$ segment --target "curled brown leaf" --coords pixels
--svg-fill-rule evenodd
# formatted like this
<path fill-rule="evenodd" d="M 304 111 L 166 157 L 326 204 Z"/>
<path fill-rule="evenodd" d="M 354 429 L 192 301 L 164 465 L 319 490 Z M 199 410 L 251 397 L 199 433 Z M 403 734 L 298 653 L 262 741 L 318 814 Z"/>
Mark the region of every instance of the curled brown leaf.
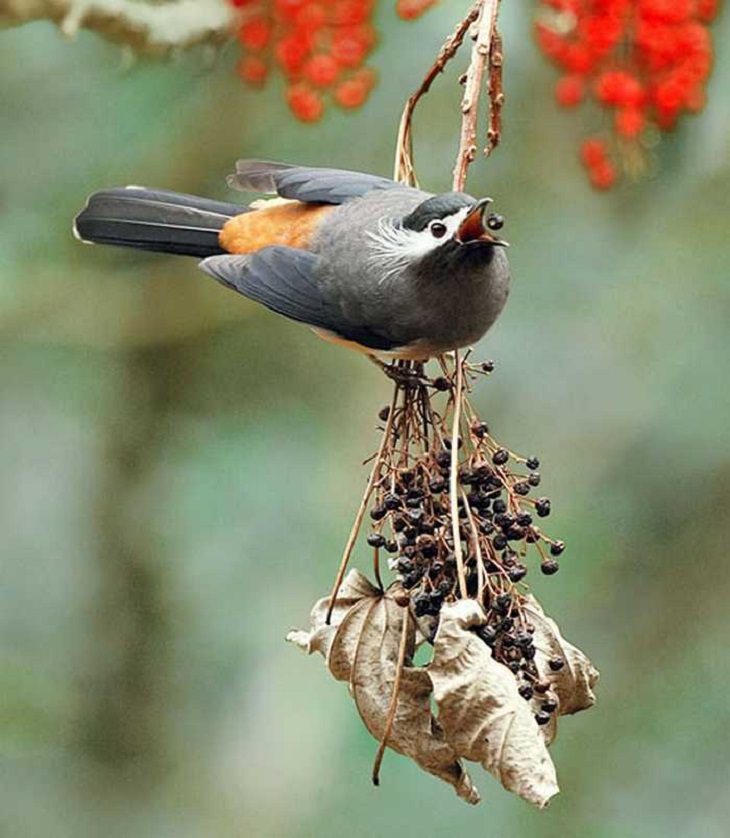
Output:
<path fill-rule="evenodd" d="M 545 614 L 540 604 L 534 596 L 527 596 L 523 607 L 525 615 L 535 628 L 533 639 L 536 650 L 536 663 L 541 675 L 549 679 L 559 702 L 558 711 L 560 715 L 572 714 L 591 707 L 596 702 L 593 688 L 599 679 L 599 673 L 585 654 L 579 649 L 564 639 L 555 621 Z M 563 667 L 557 671 L 552 671 L 548 662 L 555 657 L 563 660 Z"/>
<path fill-rule="evenodd" d="M 542 809 L 559 790 L 555 770 L 544 740 L 528 704 L 518 693 L 516 680 L 508 668 L 494 660 L 490 650 L 472 630 L 485 622 L 484 612 L 475 601 L 461 600 L 442 607 L 440 625 L 435 639 L 433 659 L 428 669 L 439 711 L 438 719 L 447 740 L 458 756 L 479 762 L 508 789 Z"/>

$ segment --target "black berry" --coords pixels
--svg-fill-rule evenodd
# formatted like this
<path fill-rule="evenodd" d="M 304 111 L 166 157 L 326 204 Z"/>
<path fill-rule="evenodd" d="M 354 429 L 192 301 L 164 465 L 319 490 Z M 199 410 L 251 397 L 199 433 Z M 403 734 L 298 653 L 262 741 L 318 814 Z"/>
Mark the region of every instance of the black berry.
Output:
<path fill-rule="evenodd" d="M 437 377 L 432 381 L 432 385 L 436 390 L 441 391 L 445 391 L 451 389 L 451 383 L 447 378 L 443 377 Z"/>
<path fill-rule="evenodd" d="M 505 448 L 501 448 L 496 450 L 492 456 L 492 460 L 495 465 L 503 465 L 508 462 L 509 458 L 509 453 Z"/>
<path fill-rule="evenodd" d="M 491 646 L 495 642 L 497 634 L 496 630 L 490 626 L 483 626 L 478 628 L 476 633 L 486 644 Z"/>
<path fill-rule="evenodd" d="M 385 495 L 383 500 L 383 504 L 386 509 L 391 511 L 399 508 L 400 504 L 399 498 L 395 494 L 389 493 Z"/>
<path fill-rule="evenodd" d="M 537 512 L 538 517 L 545 517 L 549 516 L 551 509 L 551 503 L 549 498 L 538 498 L 535 505 L 536 514 Z"/>
<path fill-rule="evenodd" d="M 533 696 L 533 690 L 531 686 L 527 684 L 523 684 L 523 685 L 519 687 L 518 691 L 521 696 L 526 700 L 530 700 Z"/>

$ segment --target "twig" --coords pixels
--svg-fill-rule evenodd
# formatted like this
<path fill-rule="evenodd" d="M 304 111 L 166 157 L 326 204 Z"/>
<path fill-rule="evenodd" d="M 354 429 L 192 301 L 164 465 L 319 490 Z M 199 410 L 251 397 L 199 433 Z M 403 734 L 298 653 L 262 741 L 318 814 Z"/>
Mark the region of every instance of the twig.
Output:
<path fill-rule="evenodd" d="M 375 786 L 379 786 L 380 778 L 380 770 L 388 740 L 391 734 L 396 714 L 407 645 L 408 631 L 410 616 L 407 606 L 403 608 L 403 619 L 393 688 L 388 713 L 382 738 L 374 760 L 372 772 L 372 781 Z"/>
<path fill-rule="evenodd" d="M 483 594 L 488 582 L 484 566 L 482 553 L 479 541 L 479 535 L 472 512 L 469 506 L 466 494 L 462 488 L 461 493 L 462 501 L 466 510 L 467 519 L 472 533 L 472 541 L 474 554 L 476 561 L 478 584 L 478 591 L 477 598 L 480 603 L 483 603 Z"/>
<path fill-rule="evenodd" d="M 463 387 L 463 369 L 458 350 L 454 350 L 454 356 L 456 367 L 455 373 L 456 377 L 454 396 L 454 410 L 452 428 L 451 443 L 450 486 L 449 488 L 454 555 L 455 555 L 460 594 L 463 599 L 467 598 L 467 589 L 466 578 L 460 534 L 460 524 L 458 504 L 459 484 L 458 447 Z"/>
<path fill-rule="evenodd" d="M 504 98 L 502 72 L 503 61 L 502 38 L 495 25 L 492 36 L 489 61 L 488 98 L 490 113 L 487 135 L 487 143 L 484 149 L 485 156 L 489 156 L 499 143 L 501 135 L 501 115 Z"/>
<path fill-rule="evenodd" d="M 481 0 L 481 13 L 476 24 L 477 30 L 469 67 L 466 76 L 464 92 L 461 105 L 462 115 L 459 149 L 453 174 L 453 189 L 458 192 L 464 189 L 468 167 L 475 157 L 477 146 L 477 124 L 479 99 L 483 88 L 483 79 L 485 71 L 490 62 L 500 0 Z M 501 93 L 501 71 L 502 57 L 500 40 L 499 63 L 490 65 L 490 91 L 498 89 Z M 499 118 L 499 110 L 492 107 L 490 113 L 489 139 L 487 149 L 491 150 L 498 143 L 498 127 L 494 122 L 495 113 Z"/>
<path fill-rule="evenodd" d="M 391 436 L 394 415 L 398 397 L 401 387 L 396 382 L 389 411 L 378 452 L 372 467 L 366 488 L 361 501 L 346 544 L 330 596 L 330 600 L 325 622 L 329 625 L 337 595 L 341 586 L 352 552 L 354 548 L 373 489 L 379 477 L 383 461 L 383 455 L 390 440 Z"/>

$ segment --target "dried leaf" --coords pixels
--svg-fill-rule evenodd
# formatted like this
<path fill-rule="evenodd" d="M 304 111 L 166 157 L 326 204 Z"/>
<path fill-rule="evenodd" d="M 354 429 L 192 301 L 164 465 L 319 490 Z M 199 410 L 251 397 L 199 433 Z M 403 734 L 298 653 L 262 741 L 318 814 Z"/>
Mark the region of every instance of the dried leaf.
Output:
<path fill-rule="evenodd" d="M 336 602 L 331 625 L 324 625 L 329 598 L 318 601 L 311 613 L 311 628 L 309 632 L 292 631 L 286 636 L 288 640 L 308 652 L 319 651 L 325 658 L 333 676 L 348 683 L 366 727 L 380 741 L 384 732 L 394 686 L 401 630 L 408 609 L 395 604 L 392 589 L 384 595 L 356 571 L 350 571 Z M 444 738 L 443 732 L 430 711 L 431 681 L 424 669 L 404 666 L 394 721 L 387 743 L 390 748 L 413 759 L 420 767 L 452 785 L 460 797 L 471 803 L 479 803 L 479 795 L 469 776 Z M 415 626 L 410 626 L 406 656 L 409 661 L 415 646 Z"/>
<path fill-rule="evenodd" d="M 476 601 L 462 600 L 442 607 L 440 624 L 435 640 L 433 660 L 427 669 L 433 685 L 435 699 L 439 708 L 438 720 L 450 745 L 459 756 L 479 762 L 509 789 L 542 809 L 559 790 L 555 770 L 544 740 L 528 704 L 518 693 L 516 680 L 510 670 L 493 659 L 490 650 L 470 629 L 485 623 L 484 613 Z"/>
<path fill-rule="evenodd" d="M 571 714 L 591 707 L 595 702 L 593 688 L 599 679 L 599 673 L 585 654 L 563 638 L 556 622 L 546 615 L 535 597 L 527 595 L 524 606 L 525 615 L 536 628 L 533 638 L 536 651 L 536 663 L 541 675 L 549 680 L 559 700 L 559 715 Z M 548 664 L 549 659 L 558 657 L 562 658 L 565 665 L 558 671 L 552 671 Z"/>
<path fill-rule="evenodd" d="M 336 680 L 345 681 L 350 685 L 353 667 L 361 634 L 366 621 L 383 597 L 379 596 L 364 599 L 357 603 L 345 614 L 333 640 L 327 662 L 330 672 Z"/>
<path fill-rule="evenodd" d="M 390 595 L 385 595 L 369 610 L 362 624 L 352 670 L 351 687 L 357 708 L 369 732 L 380 742 L 384 734 L 394 688 L 400 640 L 404 618 L 409 621 L 405 659 L 410 660 L 415 647 L 415 625 L 407 609 L 397 605 Z M 459 796 L 473 804 L 479 803 L 479 794 L 451 748 L 444 739 L 443 732 L 433 718 L 430 709 L 431 682 L 424 668 L 405 666 L 402 673 L 394 720 L 387 743 L 390 748 L 413 759 L 420 767 L 451 784 Z"/>
<path fill-rule="evenodd" d="M 292 630 L 286 635 L 286 640 L 309 654 L 318 651 L 327 659 L 332 641 L 339 625 L 353 606 L 359 603 L 369 602 L 375 597 L 380 595 L 380 590 L 371 584 L 369 580 L 356 569 L 352 569 L 344 579 L 333 609 L 330 624 L 325 623 L 330 601 L 329 597 L 322 598 L 315 603 L 310 614 L 310 631 Z"/>

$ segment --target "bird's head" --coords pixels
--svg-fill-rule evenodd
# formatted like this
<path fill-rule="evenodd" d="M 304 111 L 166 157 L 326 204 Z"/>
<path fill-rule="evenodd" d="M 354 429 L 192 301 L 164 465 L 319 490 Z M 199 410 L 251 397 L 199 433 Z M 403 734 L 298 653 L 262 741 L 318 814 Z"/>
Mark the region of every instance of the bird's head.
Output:
<path fill-rule="evenodd" d="M 402 219 L 382 219 L 377 231 L 369 234 L 374 246 L 374 257 L 389 273 L 417 264 L 459 267 L 460 264 L 487 265 L 492 261 L 495 247 L 509 247 L 508 243 L 495 234 L 505 225 L 502 216 L 487 211 L 491 198 L 477 199 L 463 193 L 453 192 L 433 196 L 424 201 Z"/>

